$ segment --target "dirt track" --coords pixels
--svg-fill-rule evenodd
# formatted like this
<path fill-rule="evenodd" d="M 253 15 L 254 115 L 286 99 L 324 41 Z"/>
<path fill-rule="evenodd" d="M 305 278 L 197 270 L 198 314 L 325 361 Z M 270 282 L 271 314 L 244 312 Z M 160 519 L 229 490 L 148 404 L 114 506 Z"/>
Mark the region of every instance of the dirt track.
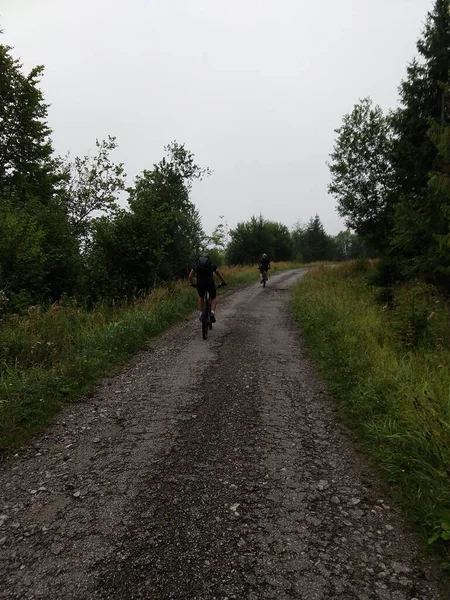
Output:
<path fill-rule="evenodd" d="M 0 599 L 159 599 L 163 600 L 254 599 L 430 600 L 439 598 L 417 553 L 418 542 L 395 510 L 388 506 L 384 492 L 338 420 L 336 412 L 312 366 L 290 314 L 289 287 L 303 275 L 302 270 L 274 276 L 265 290 L 257 284 L 232 293 L 218 303 L 218 322 L 207 342 L 201 341 L 200 324 L 193 317 L 148 346 L 115 379 L 104 381 L 92 397 L 64 410 L 54 428 L 2 468 L 0 475 Z"/>

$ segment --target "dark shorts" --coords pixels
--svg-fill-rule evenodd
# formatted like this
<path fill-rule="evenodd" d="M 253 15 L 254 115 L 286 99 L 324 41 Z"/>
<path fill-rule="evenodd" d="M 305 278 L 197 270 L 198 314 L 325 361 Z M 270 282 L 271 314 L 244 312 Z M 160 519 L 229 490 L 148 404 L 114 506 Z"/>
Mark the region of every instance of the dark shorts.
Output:
<path fill-rule="evenodd" d="M 260 267 L 259 271 L 260 271 L 261 274 L 267 273 L 268 271 L 268 267 Z"/>
<path fill-rule="evenodd" d="M 198 281 L 197 284 L 197 290 L 200 297 L 204 297 L 205 291 L 209 292 L 210 299 L 213 300 L 215 299 L 217 295 L 215 283 L 214 281 L 205 281 L 207 282 Z"/>

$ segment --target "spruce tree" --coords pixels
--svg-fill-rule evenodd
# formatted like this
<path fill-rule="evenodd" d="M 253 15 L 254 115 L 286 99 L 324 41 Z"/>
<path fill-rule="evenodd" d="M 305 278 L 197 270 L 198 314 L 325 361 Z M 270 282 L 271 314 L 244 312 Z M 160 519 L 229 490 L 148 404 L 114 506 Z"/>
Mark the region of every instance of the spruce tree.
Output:
<path fill-rule="evenodd" d="M 428 183 L 431 173 L 436 169 L 438 158 L 437 145 L 429 134 L 430 123 L 448 124 L 449 115 L 445 105 L 445 87 L 448 83 L 450 63 L 450 0 L 436 0 L 433 10 L 428 15 L 423 33 L 417 44 L 419 59 L 412 62 L 408 69 L 408 76 L 400 87 L 401 107 L 394 115 L 392 121 L 395 137 L 393 152 L 393 163 L 395 172 L 396 202 L 391 243 L 393 256 L 401 263 L 404 274 L 408 276 L 421 276 L 431 280 L 434 276 L 435 269 L 433 248 L 436 242 L 436 235 L 442 235 L 445 221 L 435 195 L 430 193 Z"/>

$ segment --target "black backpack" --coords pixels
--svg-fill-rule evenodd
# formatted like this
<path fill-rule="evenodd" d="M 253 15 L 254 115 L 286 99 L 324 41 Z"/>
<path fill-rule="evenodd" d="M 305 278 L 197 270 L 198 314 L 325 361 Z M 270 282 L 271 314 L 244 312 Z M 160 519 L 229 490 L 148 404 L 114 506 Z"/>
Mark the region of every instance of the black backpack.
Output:
<path fill-rule="evenodd" d="M 196 271 L 197 277 L 204 278 L 209 277 L 211 273 L 211 267 L 212 263 L 208 255 L 201 255 L 197 261 L 196 267 Z"/>

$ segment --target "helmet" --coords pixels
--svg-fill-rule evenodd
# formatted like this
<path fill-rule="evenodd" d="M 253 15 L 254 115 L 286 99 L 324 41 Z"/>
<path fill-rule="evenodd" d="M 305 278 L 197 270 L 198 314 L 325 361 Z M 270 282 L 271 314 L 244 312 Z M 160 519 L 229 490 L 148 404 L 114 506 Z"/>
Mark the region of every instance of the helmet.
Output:
<path fill-rule="evenodd" d="M 267 254 L 263 253 L 262 256 L 263 259 L 267 259 Z"/>

